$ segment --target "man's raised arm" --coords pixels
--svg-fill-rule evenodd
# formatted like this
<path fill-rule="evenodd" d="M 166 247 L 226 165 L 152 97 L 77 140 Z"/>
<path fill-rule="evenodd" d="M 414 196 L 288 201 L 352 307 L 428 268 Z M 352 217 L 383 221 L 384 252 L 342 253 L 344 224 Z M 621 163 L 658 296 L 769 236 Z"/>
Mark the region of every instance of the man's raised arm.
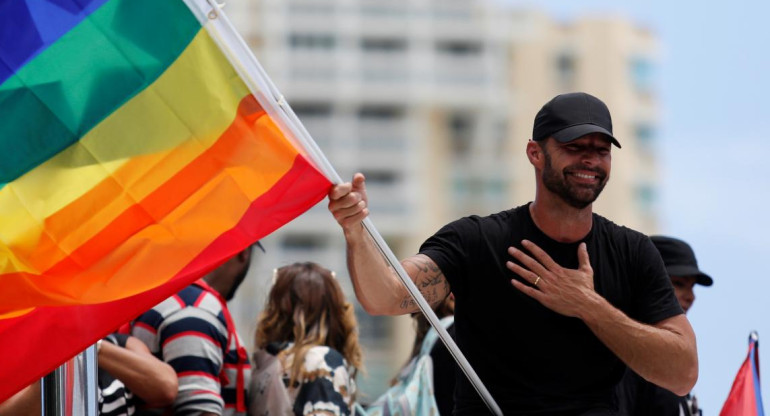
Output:
<path fill-rule="evenodd" d="M 396 315 L 414 312 L 418 310 L 417 306 L 393 269 L 388 264 L 371 237 L 361 223 L 369 214 L 364 175 L 356 173 L 351 182 L 335 185 L 329 192 L 329 210 L 342 228 L 346 239 L 348 268 L 358 300 L 367 312 L 374 315 Z M 418 254 L 401 261 L 401 264 L 429 303 L 434 307 L 449 294 L 449 286 L 444 276 L 434 262 L 427 256 Z"/>

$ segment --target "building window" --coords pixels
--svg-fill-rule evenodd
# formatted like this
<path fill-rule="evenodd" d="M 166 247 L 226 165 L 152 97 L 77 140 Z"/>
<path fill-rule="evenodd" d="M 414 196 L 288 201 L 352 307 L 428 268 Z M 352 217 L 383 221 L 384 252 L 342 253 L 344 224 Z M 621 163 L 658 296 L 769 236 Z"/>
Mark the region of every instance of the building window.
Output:
<path fill-rule="evenodd" d="M 644 93 L 652 92 L 654 80 L 654 65 L 647 57 L 632 57 L 630 63 L 630 69 L 632 82 L 637 91 Z"/>
<path fill-rule="evenodd" d="M 384 3 L 388 3 L 381 0 L 375 0 L 371 1 L 366 1 L 361 3 L 369 3 L 367 4 L 362 4 L 360 8 L 362 15 L 369 17 L 386 18 L 405 18 L 408 14 L 407 6 L 403 1 L 390 2 L 390 4 L 382 4 Z"/>
<path fill-rule="evenodd" d="M 291 13 L 295 15 L 309 15 L 314 17 L 323 16 L 330 16 L 334 11 L 334 4 L 324 4 L 318 3 L 316 4 L 308 2 L 290 2 L 288 6 Z"/>
<path fill-rule="evenodd" d="M 323 149 L 330 148 L 333 144 L 333 136 L 334 138 L 332 119 L 333 107 L 331 103 L 323 102 L 295 102 L 290 105 L 300 121 L 306 128 L 317 145 Z"/>
<path fill-rule="evenodd" d="M 452 189 L 454 198 L 460 203 L 468 203 L 468 201 L 479 202 L 491 204 L 497 204 L 503 199 L 506 188 L 506 184 L 503 179 L 495 178 L 487 178 L 477 175 L 469 174 L 471 175 L 456 174 L 452 182 Z"/>
<path fill-rule="evenodd" d="M 643 183 L 636 186 L 636 196 L 637 204 L 642 212 L 647 213 L 652 212 L 654 208 L 657 201 L 657 193 L 655 188 L 651 184 Z"/>
<path fill-rule="evenodd" d="M 332 111 L 332 107 L 330 103 L 314 102 L 299 102 L 291 105 L 292 109 L 299 118 L 327 118 L 331 116 Z"/>
<path fill-rule="evenodd" d="M 564 52 L 557 55 L 555 64 L 557 76 L 557 81 L 563 89 L 571 89 L 576 80 L 576 57 L 571 52 Z"/>
<path fill-rule="evenodd" d="M 481 54 L 483 47 L 481 43 L 472 41 L 456 40 L 449 40 L 445 41 L 439 41 L 436 46 L 439 53 L 445 55 L 459 57 L 476 56 Z"/>
<path fill-rule="evenodd" d="M 320 34 L 298 33 L 293 33 L 289 35 L 289 43 L 291 47 L 295 49 L 313 50 L 334 49 L 336 42 L 334 35 L 330 34 Z"/>
<path fill-rule="evenodd" d="M 391 149 L 403 149 L 404 125 L 405 110 L 403 106 L 381 105 L 365 105 L 360 108 L 358 112 L 359 124 L 359 146 L 363 149 L 371 150 L 376 149 L 382 150 Z"/>
<path fill-rule="evenodd" d="M 363 38 L 360 43 L 362 48 L 365 52 L 386 53 L 401 52 L 407 50 L 407 44 L 405 39 L 393 38 Z"/>
<path fill-rule="evenodd" d="M 391 186 L 398 182 L 399 177 L 398 173 L 394 171 L 382 170 L 370 170 L 362 169 L 362 172 L 366 178 L 368 184 L 373 185 L 378 185 Z"/>
<path fill-rule="evenodd" d="M 460 157 L 467 156 L 470 152 L 472 146 L 473 136 L 475 125 L 473 116 L 465 113 L 458 112 L 450 115 L 447 124 L 452 153 L 456 157 Z"/>
<path fill-rule="evenodd" d="M 396 120 L 402 118 L 404 114 L 404 110 L 401 106 L 379 105 L 365 105 L 359 109 L 359 116 L 362 120 L 381 121 L 387 121 Z"/>
<path fill-rule="evenodd" d="M 495 121 L 492 126 L 492 135 L 494 146 L 494 151 L 496 155 L 501 158 L 505 157 L 505 152 L 507 147 L 509 130 L 508 129 L 508 122 L 503 116 L 501 118 Z"/>
<path fill-rule="evenodd" d="M 656 135 L 656 131 L 653 125 L 646 123 L 638 123 L 634 128 L 634 134 L 638 144 L 641 149 L 648 151 L 652 151 L 654 144 Z"/>
<path fill-rule="evenodd" d="M 491 178 L 487 180 L 486 187 L 486 198 L 490 201 L 501 201 L 505 195 L 506 187 L 506 182 L 501 178 Z"/>
<path fill-rule="evenodd" d="M 326 246 L 326 239 L 323 235 L 303 234 L 287 234 L 281 242 L 282 248 L 286 250 L 300 250 L 302 251 L 319 250 Z"/>
<path fill-rule="evenodd" d="M 452 7 L 439 1 L 435 6 L 440 6 L 431 11 L 434 18 L 438 20 L 453 21 L 459 21 L 466 22 L 474 17 L 468 7 L 464 7 L 465 5 L 460 2 L 459 7 Z"/>

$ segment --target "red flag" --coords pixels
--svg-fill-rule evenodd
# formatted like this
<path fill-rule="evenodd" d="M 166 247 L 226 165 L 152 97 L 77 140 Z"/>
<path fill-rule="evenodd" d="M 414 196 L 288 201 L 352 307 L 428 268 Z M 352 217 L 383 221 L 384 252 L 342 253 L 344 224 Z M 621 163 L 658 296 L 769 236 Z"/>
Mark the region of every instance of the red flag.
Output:
<path fill-rule="evenodd" d="M 758 346 L 758 333 L 752 332 L 749 338 L 749 347 L 747 357 L 740 368 L 732 386 L 731 390 L 719 416 L 764 416 L 762 401 L 761 397 L 759 365 Z"/>

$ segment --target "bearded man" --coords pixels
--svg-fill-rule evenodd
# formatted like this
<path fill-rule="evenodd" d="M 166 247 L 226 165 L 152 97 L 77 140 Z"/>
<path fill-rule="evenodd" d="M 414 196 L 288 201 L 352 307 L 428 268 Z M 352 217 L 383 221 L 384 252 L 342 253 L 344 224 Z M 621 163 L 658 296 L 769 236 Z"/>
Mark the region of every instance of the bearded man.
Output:
<path fill-rule="evenodd" d="M 698 367 L 694 333 L 674 294 L 661 257 L 647 236 L 616 224 L 592 212 L 592 204 L 610 179 L 612 146 L 621 147 L 613 135 L 610 112 L 600 99 L 583 92 L 555 96 L 536 114 L 532 139 L 527 143 L 526 154 L 535 171 L 536 193 L 532 203 L 487 216 L 471 216 L 449 223 L 422 244 L 418 253 L 400 262 L 432 307 L 451 293 L 455 296 L 456 342 L 505 415 L 619 415 L 615 387 L 628 367 L 645 379 L 684 396 L 697 381 Z M 359 172 L 350 183 L 337 184 L 329 193 L 329 209 L 343 230 L 348 250 L 348 267 L 358 299 L 368 313 L 390 315 L 410 313 L 419 310 L 393 270 L 387 265 L 361 222 L 368 214 L 365 179 Z M 465 376 L 457 374 L 454 415 L 477 415 L 489 412 Z"/>

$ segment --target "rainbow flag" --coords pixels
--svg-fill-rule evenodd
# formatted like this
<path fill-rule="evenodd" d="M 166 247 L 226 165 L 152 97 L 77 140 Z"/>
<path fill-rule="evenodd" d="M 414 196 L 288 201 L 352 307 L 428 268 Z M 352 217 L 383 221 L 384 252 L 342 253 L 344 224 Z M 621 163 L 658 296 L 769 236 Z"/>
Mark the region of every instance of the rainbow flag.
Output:
<path fill-rule="evenodd" d="M 297 216 L 324 198 L 331 184 L 276 115 L 278 106 L 265 100 L 253 81 L 222 45 L 234 36 L 218 30 L 222 15 L 203 0 L 0 0 L 0 289 L 0 401 L 51 370 L 118 327 L 221 264 L 225 260 Z"/>
<path fill-rule="evenodd" d="M 749 347 L 747 356 L 740 368 L 727 398 L 720 413 L 720 416 L 764 416 L 761 394 L 759 368 L 758 341 L 758 333 L 752 332 L 749 338 Z"/>

